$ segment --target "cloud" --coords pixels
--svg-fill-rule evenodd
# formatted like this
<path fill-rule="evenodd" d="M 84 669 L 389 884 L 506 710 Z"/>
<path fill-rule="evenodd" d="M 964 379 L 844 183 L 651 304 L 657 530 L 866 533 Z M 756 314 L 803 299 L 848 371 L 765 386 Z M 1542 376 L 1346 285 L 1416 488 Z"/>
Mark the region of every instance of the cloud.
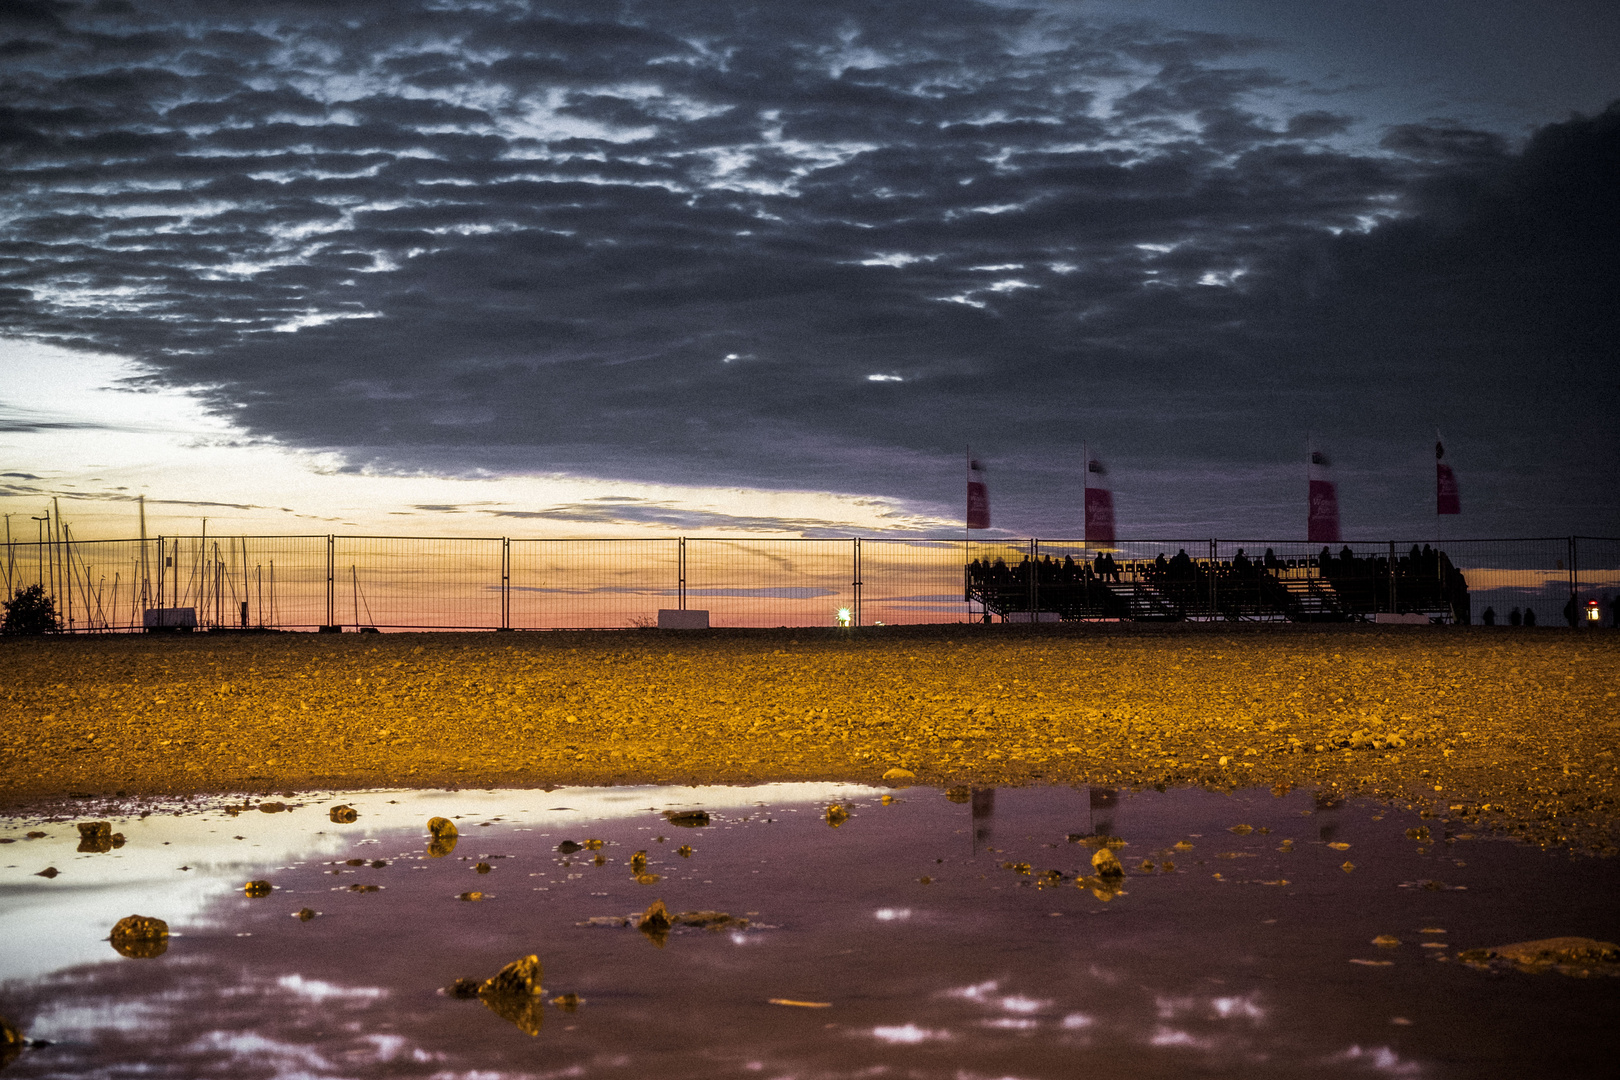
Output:
<path fill-rule="evenodd" d="M 740 515 L 685 507 L 668 500 L 650 500 L 627 497 L 606 497 L 596 500 L 557 505 L 543 510 L 488 510 L 493 517 L 522 520 L 601 524 L 605 526 L 654 525 L 691 532 L 707 530 L 735 530 L 773 534 L 794 533 L 809 537 L 848 536 L 857 531 L 870 534 L 870 529 L 855 530 L 850 523 L 813 518 L 760 515 Z"/>
<path fill-rule="evenodd" d="M 944 509 L 958 501 L 956 458 L 968 440 L 1010 465 L 999 492 L 1036 529 L 1050 469 L 1086 437 L 1159 469 L 1207 459 L 1283 463 L 1312 425 L 1330 441 L 1400 439 L 1441 419 L 1464 445 L 1512 447 L 1479 464 L 1507 475 L 1512 461 L 1552 462 L 1572 400 L 1610 387 L 1594 345 L 1612 334 L 1615 304 L 1600 288 L 1614 224 L 1593 194 L 1609 190 L 1613 115 L 1545 130 L 1520 157 L 1497 135 L 1435 120 L 1398 125 L 1367 145 L 1346 141 L 1354 122 L 1254 60 L 1250 38 L 964 1 L 772 5 L 543 2 L 532 6 L 344 3 L 264 8 L 198 0 L 183 4 L 19 8 L 0 100 L 0 307 L 15 334 L 143 360 L 255 435 L 368 461 L 448 470 L 541 468 L 641 480 L 884 492 Z M 534 512 L 542 520 L 719 524 L 659 506 L 614 509 L 585 504 Z M 1201 528 L 1176 499 L 1136 525 Z M 1614 442 L 1579 437 L 1586 452 L 1613 459 Z"/>

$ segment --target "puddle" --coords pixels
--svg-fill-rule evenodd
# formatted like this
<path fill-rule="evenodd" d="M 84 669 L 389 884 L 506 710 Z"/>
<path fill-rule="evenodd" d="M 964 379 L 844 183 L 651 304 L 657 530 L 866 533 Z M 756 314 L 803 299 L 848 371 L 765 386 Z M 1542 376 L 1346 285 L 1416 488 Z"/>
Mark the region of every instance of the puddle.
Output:
<path fill-rule="evenodd" d="M 220 804 L 108 820 L 125 842 L 109 852 L 81 851 L 75 821 L 1 820 L 0 1012 L 36 1043 L 5 1067 L 6 1076 L 278 1077 L 760 1077 L 1059 1078 L 1100 1071 L 1122 1076 L 1339 1076 L 1606 1075 L 1619 1044 L 1620 979 L 1466 965 L 1459 951 L 1562 935 L 1620 937 L 1620 861 L 1568 858 L 1369 804 L 1322 805 L 1303 793 L 1013 788 L 970 792 L 790 784 L 743 788 L 603 788 L 544 791 L 368 792 L 278 798 L 289 810 L 225 812 Z M 531 953 L 543 964 L 544 996 L 514 1011 L 441 992 L 459 978 L 483 980 Z M 107 938 L 129 914 L 167 921 L 168 947 L 120 955 Z M 645 934 L 623 920 L 662 899 L 676 925 Z M 1097 877 L 1093 859 L 1111 849 L 1125 876 Z M 426 828 L 433 816 L 455 822 L 454 848 Z M 329 820 L 339 803 L 357 812 L 352 824 Z M 269 896 L 247 896 L 248 881 L 269 881 Z"/>

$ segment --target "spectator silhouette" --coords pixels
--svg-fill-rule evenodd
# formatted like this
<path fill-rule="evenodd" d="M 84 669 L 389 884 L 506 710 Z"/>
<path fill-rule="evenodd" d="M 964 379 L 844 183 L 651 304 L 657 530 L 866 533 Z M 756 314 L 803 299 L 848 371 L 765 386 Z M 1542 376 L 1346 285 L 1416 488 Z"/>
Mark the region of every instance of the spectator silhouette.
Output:
<path fill-rule="evenodd" d="M 1490 626 L 1495 626 L 1496 614 L 1493 607 L 1488 606 L 1483 612 L 1481 617 L 1483 625 Z"/>
<path fill-rule="evenodd" d="M 1285 569 L 1283 561 L 1277 557 L 1273 549 L 1268 547 L 1264 554 L 1264 566 L 1268 571 L 1272 571 Z"/>
<path fill-rule="evenodd" d="M 1518 607 L 1514 607 L 1511 611 L 1509 617 L 1509 625 L 1516 627 L 1522 625 L 1523 619 L 1521 611 Z"/>
<path fill-rule="evenodd" d="M 1572 628 L 1578 627 L 1579 623 L 1579 611 L 1575 595 L 1572 593 L 1567 601 L 1562 613 L 1567 624 Z"/>
<path fill-rule="evenodd" d="M 1529 627 L 1537 626 L 1536 615 L 1533 609 L 1527 607 L 1524 612 L 1523 625 Z"/>

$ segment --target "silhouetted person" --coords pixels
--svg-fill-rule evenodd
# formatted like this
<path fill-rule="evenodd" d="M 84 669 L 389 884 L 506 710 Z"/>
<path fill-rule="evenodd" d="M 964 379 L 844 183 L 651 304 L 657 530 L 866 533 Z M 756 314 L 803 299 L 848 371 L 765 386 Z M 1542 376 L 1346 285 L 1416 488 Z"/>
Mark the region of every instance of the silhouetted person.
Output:
<path fill-rule="evenodd" d="M 1610 602 L 1611 614 L 1611 625 L 1613 628 L 1620 629 L 1620 597 L 1616 597 Z"/>
<path fill-rule="evenodd" d="M 1330 549 L 1324 545 L 1319 554 L 1317 560 L 1318 566 L 1325 572 L 1330 569 L 1333 559 Z"/>
<path fill-rule="evenodd" d="M 1494 626 L 1496 621 L 1496 614 L 1493 607 L 1488 606 L 1482 613 L 1482 624 L 1488 626 Z"/>
<path fill-rule="evenodd" d="M 1283 561 L 1275 554 L 1274 549 L 1268 547 L 1264 554 L 1264 566 L 1268 571 L 1272 571 L 1285 569 Z"/>
<path fill-rule="evenodd" d="M 1537 626 L 1536 615 L 1533 609 L 1525 608 L 1524 615 L 1523 625 L 1529 627 Z"/>
<path fill-rule="evenodd" d="M 1154 563 L 1156 574 L 1160 576 L 1166 576 L 1169 564 L 1163 552 L 1160 552 L 1157 556 Z"/>
<path fill-rule="evenodd" d="M 1563 609 L 1563 615 L 1566 622 L 1571 628 L 1577 628 L 1579 624 L 1579 610 L 1575 595 L 1571 594 Z"/>
<path fill-rule="evenodd" d="M 1250 560 L 1246 557 L 1242 548 L 1239 548 L 1232 561 L 1232 569 L 1235 575 L 1239 577 L 1247 577 L 1251 568 Z"/>
<path fill-rule="evenodd" d="M 1509 617 L 1509 625 L 1517 627 L 1523 624 L 1523 617 L 1521 611 L 1518 607 L 1514 607 L 1511 611 Z"/>

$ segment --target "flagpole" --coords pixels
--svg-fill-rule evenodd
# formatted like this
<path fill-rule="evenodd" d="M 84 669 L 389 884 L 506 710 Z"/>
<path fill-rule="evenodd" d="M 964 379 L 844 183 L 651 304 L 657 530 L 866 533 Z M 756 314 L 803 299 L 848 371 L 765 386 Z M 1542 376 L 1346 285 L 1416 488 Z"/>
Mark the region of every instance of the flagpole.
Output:
<path fill-rule="evenodd" d="M 1082 551 L 1083 559 L 1088 557 L 1088 536 L 1087 523 L 1090 464 L 1089 447 L 1089 442 L 1083 441 L 1082 448 L 1083 453 L 1082 470 L 1083 479 L 1082 502 Z"/>

